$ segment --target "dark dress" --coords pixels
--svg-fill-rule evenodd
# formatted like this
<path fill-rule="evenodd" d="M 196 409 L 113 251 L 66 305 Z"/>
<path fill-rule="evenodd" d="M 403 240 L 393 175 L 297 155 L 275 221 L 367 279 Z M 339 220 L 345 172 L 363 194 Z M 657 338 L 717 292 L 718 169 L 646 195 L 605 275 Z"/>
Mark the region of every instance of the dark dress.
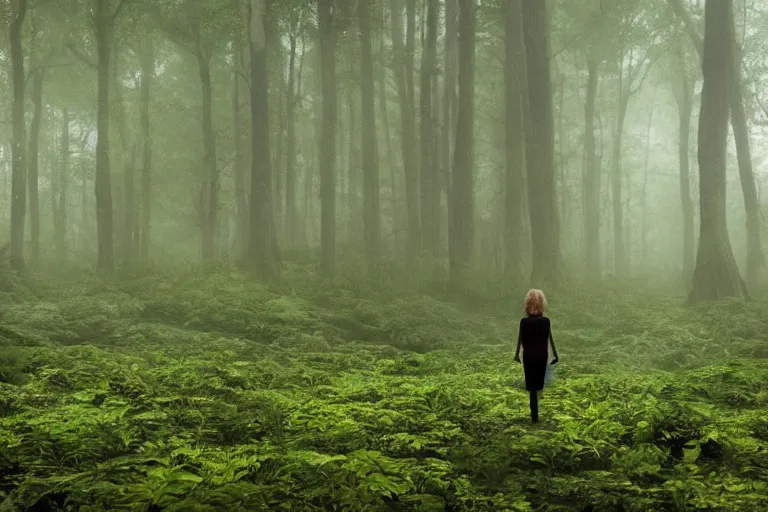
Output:
<path fill-rule="evenodd" d="M 527 391 L 538 391 L 543 389 L 546 370 L 549 362 L 549 352 L 548 347 L 551 334 L 550 319 L 544 316 L 534 316 L 521 319 L 520 323 L 518 343 L 522 346 L 523 354 L 523 364 Z"/>

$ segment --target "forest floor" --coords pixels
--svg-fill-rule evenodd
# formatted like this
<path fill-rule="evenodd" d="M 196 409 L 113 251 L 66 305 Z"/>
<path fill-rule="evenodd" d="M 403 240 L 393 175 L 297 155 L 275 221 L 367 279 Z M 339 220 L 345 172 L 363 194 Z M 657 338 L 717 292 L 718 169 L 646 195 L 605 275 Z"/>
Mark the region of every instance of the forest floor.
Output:
<path fill-rule="evenodd" d="M 152 510 L 547 511 L 768 510 L 768 304 L 730 302 L 683 309 L 680 298 L 569 295 L 550 297 L 553 328 L 560 356 L 555 382 L 544 392 L 539 425 L 530 422 L 521 366 L 513 362 L 520 303 L 497 302 L 473 309 L 420 295 L 377 292 L 351 285 L 329 288 L 302 276 L 271 288 L 253 284 L 222 270 L 204 277 L 157 276 L 119 284 L 39 282 L 28 291 L 0 294 L 0 510 Z"/>

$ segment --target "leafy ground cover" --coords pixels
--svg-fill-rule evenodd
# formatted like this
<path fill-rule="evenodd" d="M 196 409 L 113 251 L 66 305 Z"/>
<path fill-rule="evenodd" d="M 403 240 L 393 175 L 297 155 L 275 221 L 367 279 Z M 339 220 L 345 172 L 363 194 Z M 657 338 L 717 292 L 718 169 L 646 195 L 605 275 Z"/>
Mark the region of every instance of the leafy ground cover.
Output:
<path fill-rule="evenodd" d="M 433 298 L 362 289 L 352 285 L 329 288 L 302 276 L 268 289 L 222 271 L 205 277 L 158 277 L 120 284 L 40 285 L 19 299 L 4 294 L 0 333 L 0 510 L 192 510 L 549 511 L 768 510 L 768 304 L 725 303 L 691 309 L 679 308 L 679 299 L 568 294 L 551 298 L 551 314 L 561 357 L 555 384 L 545 392 L 539 425 L 530 424 L 520 367 L 512 361 L 519 304 L 499 301 L 473 310 Z"/>

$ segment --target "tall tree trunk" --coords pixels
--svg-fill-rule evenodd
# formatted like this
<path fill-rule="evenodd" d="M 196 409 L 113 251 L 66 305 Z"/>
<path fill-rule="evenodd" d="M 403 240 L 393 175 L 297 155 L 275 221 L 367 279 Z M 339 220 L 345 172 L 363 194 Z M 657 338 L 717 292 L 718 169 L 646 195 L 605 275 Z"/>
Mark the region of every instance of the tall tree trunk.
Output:
<path fill-rule="evenodd" d="M 437 0 L 426 0 L 426 34 L 422 53 L 420 99 L 420 203 L 423 250 L 433 258 L 438 255 L 439 245 L 439 224 L 433 215 L 435 210 L 433 204 L 436 199 L 434 192 L 439 191 L 438 183 L 435 179 L 436 158 L 433 154 L 434 144 L 434 132 L 432 108 L 432 83 L 436 60 L 438 4 Z"/>
<path fill-rule="evenodd" d="M 567 185 L 565 159 L 565 141 L 564 118 L 565 88 L 565 71 L 559 71 L 557 79 L 557 96 L 558 100 L 557 117 L 557 154 L 558 154 L 556 171 L 557 175 L 556 180 L 556 196 L 561 204 L 559 221 L 559 225 L 562 226 L 561 231 L 569 233 L 569 226 L 570 212 L 569 189 Z"/>
<path fill-rule="evenodd" d="M 698 150 L 700 201 L 700 238 L 689 302 L 716 300 L 728 297 L 748 295 L 746 285 L 741 278 L 732 250 L 727 229 L 726 212 L 726 153 L 728 133 L 729 89 L 736 85 L 730 76 L 721 70 L 733 69 L 734 54 L 732 47 L 734 32 L 732 0 L 707 0 L 705 10 L 705 34 L 703 46 L 703 84 L 699 125 Z"/>
<path fill-rule="evenodd" d="M 40 260 L 40 216 L 39 193 L 39 143 L 42 117 L 43 113 L 43 93 L 44 69 L 38 66 L 33 72 L 33 91 L 32 98 L 34 110 L 30 128 L 28 152 L 28 190 L 31 238 L 31 250 L 30 261 L 32 268 L 39 268 Z"/>
<path fill-rule="evenodd" d="M 525 153 L 523 123 L 523 89 L 523 82 L 526 78 L 524 43 L 522 37 L 522 23 L 521 0 L 507 0 L 506 5 L 505 30 L 505 134 L 506 180 L 504 208 L 505 272 L 510 279 L 518 280 L 522 273 L 522 250 L 523 238 L 522 233 L 524 188 L 525 184 Z"/>
<path fill-rule="evenodd" d="M 117 232 L 118 261 L 127 269 L 131 268 L 135 260 L 135 236 L 136 232 L 135 217 L 135 153 L 130 140 L 126 124 L 126 115 L 118 66 L 119 56 L 116 51 L 111 61 L 112 75 L 112 104 L 111 113 L 113 121 L 117 128 L 121 145 L 122 185 L 122 225 Z"/>
<path fill-rule="evenodd" d="M 250 0 L 249 25 L 250 46 L 252 137 L 252 167 L 248 256 L 261 278 L 269 280 L 279 278 L 280 274 L 279 262 L 280 254 L 275 232 L 274 214 L 272 206 L 272 177 L 269 130 L 268 77 L 266 54 L 265 18 L 266 12 L 265 0 Z"/>
<path fill-rule="evenodd" d="M 218 208 L 218 176 L 215 133 L 213 125 L 212 108 L 212 84 L 209 57 L 203 48 L 199 32 L 196 36 L 195 56 L 197 60 L 202 94 L 202 130 L 204 150 L 203 163 L 203 185 L 201 191 L 200 210 L 202 214 L 201 222 L 202 234 L 202 257 L 204 261 L 210 261 L 216 258 L 216 232 Z"/>
<path fill-rule="evenodd" d="M 454 168 L 451 186 L 451 215 L 452 225 L 449 253 L 451 279 L 456 284 L 462 283 L 466 277 L 471 258 L 474 235 L 474 112 L 475 51 L 476 7 L 475 0 L 459 0 L 459 16 L 458 21 L 459 49 L 458 76 L 459 92 L 456 136 L 454 148 Z"/>
<path fill-rule="evenodd" d="M 2 188 L 1 195 L 3 202 L 10 203 L 9 199 L 10 195 L 9 178 L 12 171 L 13 162 L 12 149 L 11 150 L 12 145 L 10 141 L 4 143 L 0 143 L 0 149 L 2 152 L 5 160 L 4 165 L 4 171 L 2 181 Z"/>
<path fill-rule="evenodd" d="M 349 152 L 347 174 L 347 190 L 346 190 L 348 210 L 349 212 L 347 226 L 347 241 L 356 240 L 359 235 L 362 231 L 362 210 L 359 196 L 361 167 L 360 163 L 359 138 L 360 138 L 358 118 L 356 109 L 358 100 L 358 95 L 354 93 L 353 88 L 349 88 L 348 93 L 349 136 Z M 350 74 L 354 74 L 354 67 L 350 58 Z"/>
<path fill-rule="evenodd" d="M 290 48 L 286 102 L 286 159 L 285 182 L 285 212 L 284 231 L 286 235 L 285 243 L 292 247 L 297 241 L 296 225 L 296 188 L 297 176 L 295 167 L 296 159 L 296 147 L 295 108 L 297 101 L 295 78 L 296 73 L 297 35 L 298 26 L 297 19 L 294 23 L 289 34 Z"/>
<path fill-rule="evenodd" d="M 416 161 L 414 103 L 412 96 L 413 86 L 413 42 L 404 47 L 403 42 L 402 11 L 402 0 L 391 0 L 391 25 L 393 45 L 394 61 L 393 65 L 398 94 L 401 129 L 400 142 L 405 181 L 406 199 L 405 203 L 408 222 L 408 235 L 406 247 L 407 260 L 411 265 L 417 259 L 421 243 L 420 216 L 418 208 L 418 178 Z M 413 29 L 409 20 L 407 39 L 411 42 Z"/>
<path fill-rule="evenodd" d="M 729 88 L 729 99 L 730 119 L 736 146 L 740 179 L 745 202 L 747 241 L 747 279 L 752 282 L 757 279 L 764 266 L 764 255 L 762 250 L 760 212 L 750 150 L 749 131 L 743 103 L 741 84 L 741 62 L 740 53 L 734 33 L 730 42 L 732 57 L 728 75 L 733 83 Z M 704 43 L 701 35 L 692 18 L 685 8 L 681 0 L 668 0 L 676 14 L 681 17 L 694 46 L 702 60 L 704 56 Z"/>
<path fill-rule="evenodd" d="M 27 0 L 15 0 L 12 4 L 12 20 L 10 26 L 10 46 L 13 99 L 12 116 L 13 133 L 12 150 L 12 170 L 10 256 L 11 267 L 17 271 L 22 271 L 24 267 L 23 251 L 24 245 L 24 230 L 26 211 L 26 163 L 25 159 L 26 143 L 24 92 L 25 79 L 24 72 L 24 63 L 22 39 L 24 22 L 27 10 Z"/>
<path fill-rule="evenodd" d="M 646 143 L 644 159 L 644 165 L 642 191 L 642 208 L 641 231 L 641 260 L 644 264 L 648 261 L 647 254 L 648 223 L 647 214 L 647 193 L 649 173 L 649 166 L 651 147 L 651 131 L 654 111 L 656 107 L 656 100 L 654 94 L 654 100 L 649 115 L 646 133 Z"/>
<path fill-rule="evenodd" d="M 245 175 L 245 152 L 243 146 L 240 109 L 240 88 L 241 52 L 239 48 L 235 53 L 235 62 L 233 70 L 233 96 L 232 100 L 233 118 L 233 132 L 235 156 L 234 165 L 234 188 L 235 210 L 235 253 L 238 260 L 245 255 L 248 234 L 247 229 L 248 220 Z"/>
<path fill-rule="evenodd" d="M 110 274 L 114 271 L 114 235 L 113 212 L 109 152 L 109 121 L 110 51 L 113 19 L 113 15 L 109 7 L 109 0 L 97 0 L 95 11 L 95 27 L 98 62 L 97 72 L 98 76 L 98 93 L 96 161 L 95 194 L 96 198 L 96 215 L 98 246 L 97 266 L 100 271 Z"/>
<path fill-rule="evenodd" d="M 522 12 L 528 79 L 528 91 L 530 114 L 525 146 L 527 159 L 529 210 L 531 230 L 533 264 L 531 280 L 533 286 L 540 287 L 559 284 L 560 276 L 560 248 L 557 205 L 555 195 L 554 126 L 550 67 L 549 26 L 546 7 L 542 2 L 524 2 Z"/>
<path fill-rule="evenodd" d="M 279 86 L 275 111 L 277 118 L 277 130 L 275 134 L 273 175 L 273 214 L 275 218 L 275 230 L 278 234 L 284 227 L 283 201 L 284 193 L 284 187 L 283 183 L 284 175 L 283 170 L 286 116 L 285 108 L 290 97 L 285 78 L 285 61 L 282 49 L 282 36 L 278 28 L 268 30 L 268 46 L 274 49 L 273 53 L 278 61 L 278 68 Z"/>
<path fill-rule="evenodd" d="M 123 169 L 124 183 L 124 195 L 125 199 L 124 212 L 124 219 L 123 233 L 126 253 L 122 256 L 126 268 L 130 269 L 136 261 L 137 251 L 136 245 L 137 235 L 135 209 L 136 193 L 135 186 L 136 150 L 135 146 L 130 149 L 130 156 L 125 160 Z"/>
<path fill-rule="evenodd" d="M 320 271 L 322 275 L 331 278 L 335 276 L 336 230 L 336 136 L 337 114 L 335 46 L 336 46 L 336 34 L 334 26 L 333 0 L 318 0 L 321 70 L 322 92 L 322 129 L 319 162 L 319 171 L 321 182 L 321 250 Z"/>
<path fill-rule="evenodd" d="M 743 102 L 741 70 L 741 52 L 734 37 L 732 43 L 733 62 L 729 76 L 731 83 L 729 87 L 730 95 L 730 114 L 736 148 L 740 179 L 745 204 L 747 243 L 747 256 L 746 277 L 748 282 L 757 283 L 765 266 L 761 236 L 762 228 L 760 208 L 755 180 L 753 171 L 749 131 Z"/>
<path fill-rule="evenodd" d="M 59 162 L 57 168 L 57 175 L 54 179 L 57 186 L 56 192 L 53 196 L 53 202 L 52 209 L 54 220 L 54 236 L 57 258 L 58 263 L 62 264 L 66 262 L 67 258 L 67 231 L 68 227 L 67 218 L 67 188 L 69 176 L 69 167 L 70 137 L 69 130 L 70 118 L 69 109 L 65 107 L 61 113 L 61 133 L 59 143 Z"/>
<path fill-rule="evenodd" d="M 370 3 L 373 0 L 361 0 L 358 7 L 361 51 L 361 66 L 362 136 L 362 146 L 364 177 L 364 212 L 363 216 L 365 237 L 365 248 L 369 271 L 374 274 L 378 274 L 381 251 L 380 203 L 379 196 L 380 187 L 379 178 L 378 152 L 375 119 L 375 92 L 371 40 Z"/>
<path fill-rule="evenodd" d="M 675 96 L 677 101 L 679 120 L 679 142 L 678 146 L 679 166 L 679 179 L 682 210 L 683 232 L 682 274 L 685 283 L 689 284 L 692 276 L 694 265 L 694 208 L 691 193 L 689 156 L 690 152 L 690 125 L 693 106 L 694 83 L 687 75 L 685 68 L 681 68 L 679 92 Z"/>
<path fill-rule="evenodd" d="M 140 240 L 139 246 L 140 261 L 145 265 L 149 263 L 150 257 L 151 229 L 152 194 L 152 141 L 150 129 L 150 100 L 151 84 L 154 73 L 155 62 L 152 41 L 148 35 L 141 44 L 140 49 L 141 78 L 140 89 L 140 121 L 142 136 L 142 163 L 141 186 L 142 190 Z"/>
<path fill-rule="evenodd" d="M 384 146 L 386 157 L 387 167 L 389 171 L 390 197 L 390 201 L 392 216 L 392 237 L 393 243 L 396 248 L 400 248 L 399 239 L 399 221 L 397 206 L 395 166 L 392 146 L 392 142 L 389 118 L 386 75 L 386 55 L 383 32 L 379 40 L 380 45 L 379 49 L 380 63 L 377 74 L 379 98 L 379 108 L 384 134 Z"/>
<path fill-rule="evenodd" d="M 623 196 L 622 191 L 623 179 L 623 171 L 621 163 L 624 123 L 628 106 L 629 97 L 624 93 L 623 80 L 623 69 L 621 65 L 619 69 L 620 74 L 618 92 L 617 119 L 612 145 L 612 166 L 611 181 L 612 189 L 613 223 L 614 271 L 616 276 L 620 278 L 627 277 L 628 268 L 623 219 Z"/>
<path fill-rule="evenodd" d="M 93 189 L 89 190 L 87 177 L 83 174 L 81 186 L 81 196 L 80 200 L 81 206 L 80 239 L 81 246 L 80 248 L 83 253 L 90 249 L 88 243 L 90 240 L 88 231 L 90 226 L 88 221 L 89 215 L 89 201 L 90 193 Z"/>
<path fill-rule="evenodd" d="M 457 0 L 445 0 L 445 49 L 443 111 L 442 153 L 443 175 L 441 182 L 446 199 L 448 226 L 452 226 L 450 202 L 452 153 L 453 155 L 452 139 L 455 135 L 456 125 L 457 97 L 456 91 L 458 58 L 457 54 L 458 42 L 457 26 L 458 7 Z"/>
<path fill-rule="evenodd" d="M 588 55 L 587 59 L 588 75 L 585 108 L 585 139 L 586 159 L 583 195 L 584 225 L 586 264 L 586 275 L 588 282 L 597 283 L 600 279 L 600 174 L 596 160 L 595 137 L 595 100 L 597 93 L 599 74 L 599 62 L 594 56 Z"/>

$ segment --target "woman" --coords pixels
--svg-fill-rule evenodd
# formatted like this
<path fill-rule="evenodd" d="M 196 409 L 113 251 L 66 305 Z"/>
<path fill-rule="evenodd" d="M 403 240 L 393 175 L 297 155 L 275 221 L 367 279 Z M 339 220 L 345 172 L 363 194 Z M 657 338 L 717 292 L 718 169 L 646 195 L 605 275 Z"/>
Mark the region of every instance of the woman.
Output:
<path fill-rule="evenodd" d="M 515 361 L 520 362 L 520 351 L 522 347 L 524 354 L 523 363 L 526 385 L 526 389 L 530 395 L 530 402 L 531 418 L 534 423 L 538 422 L 538 402 L 539 394 L 543 389 L 546 370 L 548 364 L 556 364 L 559 360 L 552 336 L 550 321 L 544 314 L 547 304 L 546 298 L 541 290 L 533 289 L 527 293 L 524 303 L 525 312 L 527 316 L 520 321 L 518 341 L 515 356 Z M 550 343 L 552 348 L 552 357 L 551 362 L 548 347 Z"/>

